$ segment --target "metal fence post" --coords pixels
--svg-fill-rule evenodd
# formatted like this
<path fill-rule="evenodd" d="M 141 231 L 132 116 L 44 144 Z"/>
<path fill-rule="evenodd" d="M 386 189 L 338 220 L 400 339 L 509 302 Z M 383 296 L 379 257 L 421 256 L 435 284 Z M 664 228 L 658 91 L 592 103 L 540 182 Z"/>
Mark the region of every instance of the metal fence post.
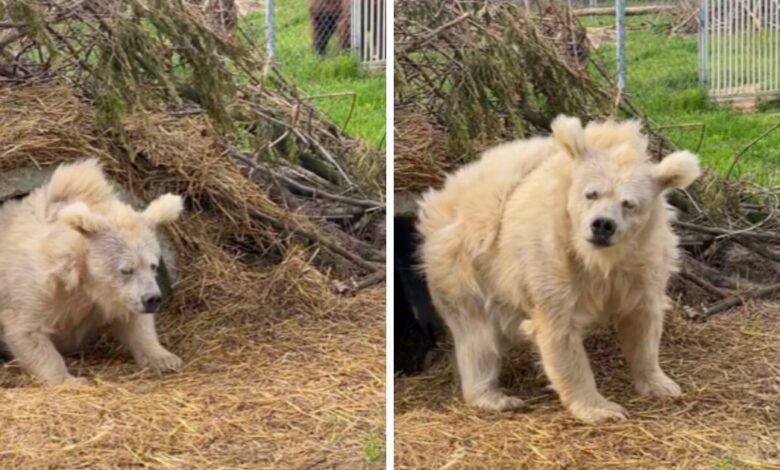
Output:
<path fill-rule="evenodd" d="M 275 59 L 275 7 L 274 0 L 266 0 L 266 38 L 268 58 L 268 63 L 273 63 Z"/>
<path fill-rule="evenodd" d="M 708 43 L 709 21 L 709 0 L 700 0 L 700 23 L 699 48 L 699 57 L 700 61 L 699 66 L 700 70 L 699 71 L 700 82 L 706 93 L 709 91 L 708 62 L 709 45 Z"/>
<path fill-rule="evenodd" d="M 617 85 L 619 94 L 622 97 L 625 91 L 627 81 L 626 80 L 626 42 L 625 19 L 626 0 L 616 0 L 616 19 L 617 41 Z"/>

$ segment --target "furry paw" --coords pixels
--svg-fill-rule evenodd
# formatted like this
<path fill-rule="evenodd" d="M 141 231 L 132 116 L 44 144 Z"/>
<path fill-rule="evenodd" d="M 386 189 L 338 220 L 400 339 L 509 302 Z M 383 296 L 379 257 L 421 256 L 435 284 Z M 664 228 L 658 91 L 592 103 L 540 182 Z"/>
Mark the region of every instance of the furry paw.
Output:
<path fill-rule="evenodd" d="M 574 402 L 569 407 L 569 411 L 578 419 L 587 423 L 592 424 L 606 421 L 617 420 L 625 420 L 629 414 L 622 406 L 601 397 L 595 404 L 591 403 Z"/>
<path fill-rule="evenodd" d="M 524 406 L 523 400 L 517 397 L 509 396 L 499 391 L 491 391 L 482 394 L 472 399 L 466 401 L 471 405 L 483 409 L 493 411 L 506 411 L 520 408 Z"/>
<path fill-rule="evenodd" d="M 166 350 L 163 350 L 152 354 L 145 354 L 138 359 L 138 365 L 142 368 L 147 368 L 159 372 L 180 370 L 183 365 L 183 360 L 176 355 Z"/>
<path fill-rule="evenodd" d="M 47 380 L 47 384 L 50 386 L 60 386 L 66 388 L 81 388 L 85 387 L 89 385 L 89 381 L 85 378 L 68 375 L 68 376 L 62 378 L 57 380 Z"/>
<path fill-rule="evenodd" d="M 682 393 L 680 386 L 663 372 L 660 372 L 648 378 L 635 381 L 635 387 L 638 393 L 642 395 L 652 395 L 658 397 L 673 397 L 680 396 Z"/>
<path fill-rule="evenodd" d="M 63 384 L 70 387 L 83 387 L 89 385 L 89 380 L 83 377 L 77 377 L 73 376 L 66 379 Z"/>

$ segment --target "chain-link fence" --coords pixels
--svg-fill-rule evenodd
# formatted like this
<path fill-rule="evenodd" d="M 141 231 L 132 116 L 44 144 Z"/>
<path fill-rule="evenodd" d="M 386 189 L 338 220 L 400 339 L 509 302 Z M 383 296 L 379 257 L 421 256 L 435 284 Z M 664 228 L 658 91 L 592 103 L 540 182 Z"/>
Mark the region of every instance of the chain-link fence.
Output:
<path fill-rule="evenodd" d="M 385 124 L 385 80 L 383 72 L 385 48 L 384 35 L 385 29 L 384 0 L 236 0 L 242 33 L 248 35 L 265 49 L 275 67 L 300 90 L 303 98 L 327 114 L 335 124 L 354 136 L 362 138 L 373 146 L 384 146 Z"/>
<path fill-rule="evenodd" d="M 299 60 L 300 55 L 308 53 L 321 57 L 330 57 L 349 52 L 353 53 L 361 63 L 368 67 L 378 68 L 384 66 L 386 58 L 386 0 L 312 0 L 305 2 L 298 0 L 253 0 L 251 8 L 260 11 L 264 19 L 265 38 L 268 52 L 275 60 L 282 61 Z M 290 44 L 295 46 L 296 51 L 290 56 L 291 51 Z M 303 43 L 309 47 L 305 50 L 300 47 Z"/>

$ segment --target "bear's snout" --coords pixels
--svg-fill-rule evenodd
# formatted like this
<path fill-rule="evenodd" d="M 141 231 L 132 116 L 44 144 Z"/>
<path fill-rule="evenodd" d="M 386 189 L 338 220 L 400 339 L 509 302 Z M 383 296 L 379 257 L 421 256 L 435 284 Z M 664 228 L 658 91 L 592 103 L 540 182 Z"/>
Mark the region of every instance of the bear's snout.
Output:
<path fill-rule="evenodd" d="M 162 301 L 161 295 L 154 294 L 149 296 L 145 296 L 143 300 L 144 312 L 147 313 L 156 313 L 159 311 Z"/>
<path fill-rule="evenodd" d="M 590 242 L 598 246 L 608 246 L 611 244 L 610 240 L 615 233 L 617 228 L 617 224 L 613 219 L 607 218 L 596 218 L 591 225 L 592 238 Z"/>

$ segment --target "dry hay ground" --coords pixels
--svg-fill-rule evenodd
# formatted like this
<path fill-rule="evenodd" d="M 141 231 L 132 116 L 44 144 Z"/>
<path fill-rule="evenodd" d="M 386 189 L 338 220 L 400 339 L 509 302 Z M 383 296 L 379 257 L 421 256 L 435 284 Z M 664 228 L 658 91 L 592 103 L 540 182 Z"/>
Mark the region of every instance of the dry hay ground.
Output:
<path fill-rule="evenodd" d="M 670 313 L 661 351 L 664 368 L 684 389 L 684 397 L 664 402 L 634 395 L 616 340 L 607 332 L 597 334 L 586 343 L 600 389 L 607 397 L 625 406 L 631 414 L 630 420 L 593 426 L 576 422 L 562 407 L 554 394 L 545 388 L 547 381 L 530 352 L 519 353 L 507 361 L 503 382 L 511 392 L 527 400 L 528 408 L 519 412 L 496 413 L 478 411 L 465 406 L 459 397 L 453 381 L 448 358 L 441 359 L 433 369 L 419 376 L 395 379 L 395 459 L 397 468 L 664 468 L 780 468 L 780 304 L 760 303 L 716 317 L 705 323 L 693 323 L 683 319 L 681 310 Z"/>
<path fill-rule="evenodd" d="M 115 148 L 106 147 L 95 132 L 91 108 L 63 89 L 31 88 L 0 92 L 0 171 L 29 164 L 50 165 L 89 155 L 102 159 L 110 176 L 146 200 L 167 190 L 186 195 L 187 207 L 184 217 L 169 232 L 179 252 L 180 277 L 172 301 L 159 317 L 162 342 L 186 361 L 183 372 L 162 376 L 139 371 L 126 351 L 106 339 L 82 356 L 67 360 L 72 373 L 91 378 L 92 384 L 80 389 L 42 387 L 10 362 L 0 371 L 0 443 L 0 468 L 264 468 L 352 468 L 362 466 L 367 456 L 380 461 L 384 430 L 384 287 L 375 287 L 349 297 L 332 294 L 332 279 L 309 263 L 321 252 L 285 239 L 247 215 L 254 208 L 273 214 L 273 204 L 221 153 L 203 117 L 181 119 L 151 115 L 127 123 L 130 138 L 141 151 L 132 163 Z M 246 256 L 247 245 L 258 255 Z"/>

